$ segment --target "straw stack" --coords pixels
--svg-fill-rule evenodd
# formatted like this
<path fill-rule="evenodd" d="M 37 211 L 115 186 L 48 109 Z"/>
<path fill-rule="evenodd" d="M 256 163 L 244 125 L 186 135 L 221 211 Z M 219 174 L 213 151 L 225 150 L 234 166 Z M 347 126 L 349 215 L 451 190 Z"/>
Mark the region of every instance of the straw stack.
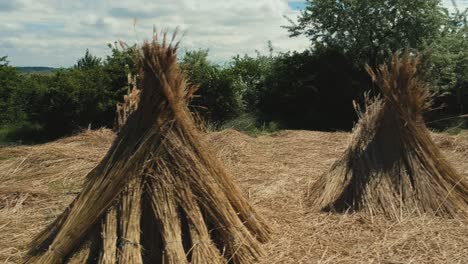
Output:
<path fill-rule="evenodd" d="M 139 60 L 141 97 L 136 111 L 129 115 L 112 146 L 102 161 L 89 175 L 82 191 L 70 206 L 51 226 L 36 237 L 32 244 L 26 263 L 46 263 L 51 264 L 69 262 L 86 244 L 89 251 L 86 263 L 255 263 L 262 255 L 261 243 L 269 239 L 269 228 L 249 204 L 222 165 L 204 142 L 187 107 L 187 102 L 196 90 L 187 84 L 177 64 L 176 53 L 178 44 L 173 45 L 174 36 L 169 43 L 164 33 L 162 41 L 155 35 L 152 41 L 143 43 Z M 88 243 L 93 234 L 98 234 L 97 243 Z"/>
<path fill-rule="evenodd" d="M 426 86 L 416 78 L 418 61 L 407 51 L 401 59 L 398 55 L 394 55 L 391 66 L 382 65 L 376 73 L 368 67 L 368 72 L 383 94 L 382 98 L 367 101 L 367 112 L 360 114 L 360 119 L 354 130 L 351 143 L 341 159 L 336 162 L 328 172 L 312 185 L 307 197 L 307 202 L 316 209 L 341 212 L 362 210 L 372 214 L 383 214 L 393 218 L 398 218 L 404 215 L 413 214 L 421 215 L 426 214 L 450 217 L 466 217 L 468 210 L 468 182 L 451 167 L 432 140 L 423 120 L 423 114 L 430 106 L 430 94 Z"/>

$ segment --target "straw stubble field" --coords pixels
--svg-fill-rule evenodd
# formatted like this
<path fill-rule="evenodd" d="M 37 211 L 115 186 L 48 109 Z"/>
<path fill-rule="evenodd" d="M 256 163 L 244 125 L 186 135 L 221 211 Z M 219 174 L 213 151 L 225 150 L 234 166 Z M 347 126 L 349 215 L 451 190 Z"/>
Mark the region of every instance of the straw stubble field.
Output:
<path fill-rule="evenodd" d="M 465 263 L 468 252 L 468 221 L 427 217 L 402 217 L 392 221 L 379 217 L 372 218 L 361 214 L 327 214 L 311 211 L 304 205 L 303 198 L 308 188 L 344 151 L 350 139 L 350 134 L 306 131 L 285 131 L 253 138 L 233 130 L 226 130 L 221 132 L 209 133 L 206 137 L 234 176 L 235 180 L 255 207 L 270 223 L 274 230 L 273 238 L 264 246 L 266 253 L 263 263 Z M 86 132 L 43 145 L 7 147 L 0 148 L 0 263 L 19 263 L 25 252 L 27 242 L 62 212 L 79 192 L 85 175 L 96 165 L 106 152 L 115 137 L 111 131 L 99 130 Z M 468 178 L 468 133 L 457 135 L 432 134 L 433 138 L 454 167 L 464 176 Z"/>

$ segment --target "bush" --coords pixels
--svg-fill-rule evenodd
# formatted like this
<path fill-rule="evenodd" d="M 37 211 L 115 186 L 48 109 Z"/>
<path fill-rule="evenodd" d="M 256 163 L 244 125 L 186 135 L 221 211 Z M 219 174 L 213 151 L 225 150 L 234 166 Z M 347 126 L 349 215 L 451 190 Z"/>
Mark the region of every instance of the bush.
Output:
<path fill-rule="evenodd" d="M 433 122 L 431 125 L 439 129 L 443 129 L 447 127 L 467 127 L 468 123 L 466 119 L 448 118 L 468 113 L 468 26 L 466 22 L 468 18 L 468 9 L 464 12 L 455 14 L 448 17 L 448 22 L 441 34 L 441 37 L 431 42 L 427 45 L 422 53 L 422 77 L 431 84 L 431 87 L 436 96 L 433 103 L 434 110 L 426 116 L 430 120 L 435 120 L 444 119 L 441 121 Z"/>
<path fill-rule="evenodd" d="M 258 52 L 256 57 L 252 57 L 247 55 L 241 56 L 238 55 L 232 58 L 232 60 L 229 65 L 229 70 L 236 80 L 235 85 L 237 86 L 236 90 L 241 91 L 242 95 L 242 100 L 245 105 L 245 110 L 252 113 L 257 111 L 258 97 L 258 92 L 265 84 L 267 76 L 269 76 L 272 69 L 272 65 L 276 58 L 272 56 L 273 49 L 269 41 L 270 55 L 268 56 L 263 55 Z"/>
<path fill-rule="evenodd" d="M 187 75 L 188 79 L 190 83 L 197 86 L 198 90 L 195 97 L 191 103 L 191 107 L 195 112 L 199 113 L 206 122 L 211 122 L 216 124 L 220 124 L 237 116 L 242 113 L 244 106 L 242 100 L 242 91 L 240 86 L 236 84 L 236 77 L 227 69 L 211 63 L 207 60 L 208 51 L 204 50 L 199 51 L 190 51 L 186 53 L 181 62 L 182 67 Z"/>
<path fill-rule="evenodd" d="M 19 122 L 12 124 L 4 125 L 0 127 L 0 144 L 5 143 L 19 142 L 20 143 L 30 143 L 37 142 L 41 141 L 44 137 L 44 129 L 40 126 L 25 122 Z"/>
<path fill-rule="evenodd" d="M 70 133 L 77 129 L 85 127 L 91 124 L 97 127 L 105 126 L 109 127 L 112 126 L 116 100 L 108 89 L 109 80 L 100 67 L 93 69 L 80 70 L 76 69 L 61 70 L 50 76 L 38 75 L 33 75 L 25 78 L 22 86 L 16 89 L 11 98 L 10 115 L 15 115 L 16 120 L 20 120 L 34 124 L 38 124 L 44 129 L 45 133 L 48 138 L 56 138 Z"/>
<path fill-rule="evenodd" d="M 0 57 L 0 126 L 5 125 L 16 120 L 9 115 L 10 112 L 9 109 L 10 102 L 9 102 L 12 92 L 15 91 L 16 87 L 20 85 L 21 77 L 17 70 L 13 67 L 8 65 L 7 57 Z"/>
<path fill-rule="evenodd" d="M 271 71 L 257 95 L 258 99 L 257 108 L 262 119 L 266 121 L 278 121 L 283 127 L 295 129 L 318 129 L 325 130 L 350 129 L 356 117 L 352 104 L 353 100 L 358 99 L 369 86 L 369 79 L 366 74 L 353 68 L 353 64 L 346 59 L 342 54 L 333 50 L 319 50 L 314 53 L 307 51 L 300 53 L 296 52 L 283 54 L 277 58 L 273 64 Z"/>
<path fill-rule="evenodd" d="M 94 128 L 101 127 L 112 127 L 115 119 L 115 106 L 117 102 L 121 101 L 127 89 L 127 73 L 135 73 L 134 56 L 136 50 L 132 47 L 124 50 L 112 48 L 112 55 L 103 62 L 86 51 L 85 55 L 74 68 L 58 70 L 49 75 L 17 75 L 15 70 L 5 64 L 0 64 L 0 114 L 2 118 L 0 124 L 3 129 L 4 138 L 13 138 L 9 134 L 16 133 L 16 139 L 31 140 L 51 139 L 63 136 L 90 125 Z"/>

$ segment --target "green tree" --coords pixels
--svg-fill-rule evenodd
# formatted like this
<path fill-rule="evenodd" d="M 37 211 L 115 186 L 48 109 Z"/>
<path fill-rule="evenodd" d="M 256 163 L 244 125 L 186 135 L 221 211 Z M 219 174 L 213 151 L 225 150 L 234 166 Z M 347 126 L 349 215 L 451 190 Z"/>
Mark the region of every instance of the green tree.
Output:
<path fill-rule="evenodd" d="M 241 86 L 236 85 L 236 78 L 228 68 L 224 68 L 218 65 L 211 63 L 208 59 L 208 50 L 200 50 L 196 51 L 187 51 L 180 63 L 187 76 L 190 83 L 197 86 L 198 90 L 195 97 L 191 103 L 191 107 L 197 112 L 206 120 L 214 123 L 219 124 L 236 117 L 243 111 L 242 92 Z"/>
<path fill-rule="evenodd" d="M 435 108 L 440 108 L 437 112 L 441 112 L 445 115 L 451 115 L 468 112 L 468 13 L 468 9 L 462 12 L 458 11 L 448 16 L 447 22 L 443 29 L 439 38 L 427 43 L 422 53 L 423 63 L 423 75 L 426 80 L 430 81 L 435 92 L 439 95 L 435 100 Z"/>
<path fill-rule="evenodd" d="M 93 128 L 102 127 L 112 127 L 114 121 L 116 103 L 122 100 L 127 88 L 127 73 L 135 73 L 134 57 L 136 48 L 125 48 L 119 49 L 111 47 L 113 53 L 104 60 L 91 55 L 87 49 L 83 58 L 79 59 L 75 66 L 69 69 L 61 69 L 47 75 L 30 74 L 24 75 L 19 75 L 14 68 L 9 66 L 5 58 L 0 58 L 0 115 L 1 119 L 0 125 L 6 127 L 3 131 L 7 131 L 9 139 L 36 140 L 51 139 L 69 134 L 91 124 Z M 2 138 L 2 132 L 0 128 L 0 141 Z"/>
<path fill-rule="evenodd" d="M 298 22 L 286 27 L 292 36 L 305 35 L 311 40 L 313 47 L 322 46 L 339 50 L 361 66 L 364 62 L 374 66 L 385 60 L 392 53 L 400 49 L 411 48 L 416 49 L 421 48 L 425 41 L 437 38 L 439 34 L 439 30 L 444 23 L 445 15 L 440 0 L 369 0 L 365 1 L 359 0 L 307 0 L 307 4 L 305 9 L 298 18 Z"/>
<path fill-rule="evenodd" d="M 111 50 L 111 55 L 107 56 L 103 64 L 104 69 L 104 73 L 108 76 L 110 80 L 109 87 L 113 92 L 113 96 L 119 101 L 121 101 L 126 93 L 128 88 L 128 74 L 131 74 L 133 76 L 137 76 L 136 61 L 136 57 L 138 53 L 137 45 L 129 46 L 123 43 L 119 43 L 115 42 L 114 44 L 108 44 L 108 46 Z"/>
<path fill-rule="evenodd" d="M 21 80 L 20 75 L 14 67 L 10 66 L 6 56 L 0 58 L 0 125 L 3 125 L 7 123 L 12 121 L 12 119 L 7 112 L 9 112 L 10 98 L 12 93 L 16 88 L 16 87 L 20 85 Z"/>
<path fill-rule="evenodd" d="M 265 81 L 269 75 L 276 57 L 273 57 L 271 44 L 269 41 L 270 55 L 263 55 L 257 51 L 255 57 L 247 55 L 242 56 L 238 55 L 232 58 L 231 62 L 229 64 L 229 71 L 234 76 L 236 88 L 242 95 L 242 100 L 245 104 L 246 110 L 250 112 L 254 112 L 258 110 L 256 107 L 259 99 L 258 97 L 260 89 L 264 86 Z"/>
<path fill-rule="evenodd" d="M 278 122 L 282 127 L 296 129 L 338 130 L 351 128 L 356 116 L 351 102 L 363 93 L 363 88 L 369 87 L 368 78 L 362 71 L 357 71 L 350 61 L 339 51 L 326 48 L 313 51 L 309 50 L 302 52 L 289 52 L 276 57 L 266 78 L 264 83 L 258 91 L 256 107 L 259 111 L 260 117 L 265 122 L 273 121 Z"/>
<path fill-rule="evenodd" d="M 76 63 L 75 68 L 84 69 L 88 69 L 95 68 L 101 66 L 101 59 L 97 57 L 90 54 L 89 49 L 86 49 L 86 51 L 84 57 L 79 59 L 77 62 L 77 65 Z"/>

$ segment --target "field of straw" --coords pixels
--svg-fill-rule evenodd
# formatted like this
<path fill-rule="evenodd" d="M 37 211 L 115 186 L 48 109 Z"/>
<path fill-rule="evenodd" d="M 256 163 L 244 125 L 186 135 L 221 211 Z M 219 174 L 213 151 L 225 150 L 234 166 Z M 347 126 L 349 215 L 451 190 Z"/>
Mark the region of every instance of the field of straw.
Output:
<path fill-rule="evenodd" d="M 309 210 L 302 202 L 308 188 L 344 151 L 350 139 L 350 134 L 306 131 L 285 131 L 253 138 L 233 130 L 221 131 L 205 135 L 235 177 L 236 181 L 255 207 L 271 224 L 274 230 L 273 238 L 264 246 L 266 253 L 263 263 L 465 263 L 468 252 L 468 221 L 426 217 L 402 217 L 392 221 L 382 218 L 372 218 L 358 214 L 327 214 Z M 96 165 L 106 152 L 114 137 L 110 130 L 86 131 L 78 135 L 42 145 L 4 147 L 0 149 L 0 263 L 21 263 L 27 244 L 35 234 L 44 228 L 60 214 L 79 192 L 85 175 Z M 463 175 L 468 178 L 468 133 L 455 136 L 433 133 L 433 138 L 451 163 Z"/>

